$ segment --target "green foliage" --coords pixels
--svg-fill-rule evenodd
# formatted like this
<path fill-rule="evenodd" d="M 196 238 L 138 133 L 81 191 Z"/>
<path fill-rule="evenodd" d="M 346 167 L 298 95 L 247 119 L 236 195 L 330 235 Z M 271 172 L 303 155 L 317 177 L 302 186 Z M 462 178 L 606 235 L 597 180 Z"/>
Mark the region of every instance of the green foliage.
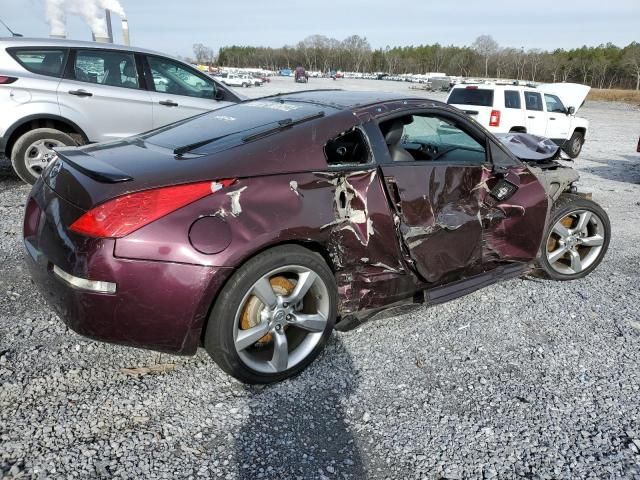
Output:
<path fill-rule="evenodd" d="M 585 46 L 569 50 L 559 49 L 553 51 L 527 50 L 500 47 L 490 36 L 482 36 L 477 39 L 473 47 L 445 46 L 438 44 L 383 48 L 373 50 L 366 39 L 355 35 L 341 41 L 320 35 L 311 35 L 295 45 L 278 48 L 242 46 L 233 45 L 220 48 L 217 63 L 222 66 L 245 67 L 258 67 L 274 70 L 303 66 L 309 70 L 319 70 L 325 72 L 336 70 L 360 72 L 384 72 L 392 74 L 439 72 L 460 76 L 483 77 L 495 78 L 539 81 L 543 82 L 562 81 L 585 83 L 598 88 L 635 88 L 640 80 L 640 44 L 634 42 L 623 48 L 608 43 L 594 47 Z"/>

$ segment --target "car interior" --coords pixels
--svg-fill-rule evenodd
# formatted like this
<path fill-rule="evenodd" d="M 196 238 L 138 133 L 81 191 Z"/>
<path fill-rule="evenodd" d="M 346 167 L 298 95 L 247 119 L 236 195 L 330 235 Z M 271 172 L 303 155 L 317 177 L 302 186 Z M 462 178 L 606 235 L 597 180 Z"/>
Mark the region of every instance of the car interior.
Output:
<path fill-rule="evenodd" d="M 109 86 L 129 88 L 138 88 L 137 70 L 132 56 L 116 56 L 111 54 L 104 58 L 96 57 L 91 57 L 79 55 L 75 65 L 75 76 L 77 80 L 90 83 L 94 83 Z"/>
<path fill-rule="evenodd" d="M 329 141 L 325 147 L 325 152 L 327 159 L 328 165 L 355 164 L 364 164 L 369 163 L 370 156 L 366 142 L 360 130 L 354 128 Z"/>
<path fill-rule="evenodd" d="M 477 141 L 452 121 L 434 116 L 423 115 L 409 115 L 382 122 L 380 126 L 391 157 L 394 162 L 439 161 L 468 164 L 481 164 L 486 160 L 485 148 Z"/>

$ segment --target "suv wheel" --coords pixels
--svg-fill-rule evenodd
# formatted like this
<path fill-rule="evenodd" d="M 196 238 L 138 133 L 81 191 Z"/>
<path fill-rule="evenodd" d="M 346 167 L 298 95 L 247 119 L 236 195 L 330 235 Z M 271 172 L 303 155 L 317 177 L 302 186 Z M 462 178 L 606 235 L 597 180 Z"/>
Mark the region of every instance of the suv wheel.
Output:
<path fill-rule="evenodd" d="M 584 143 L 584 137 L 582 133 L 578 132 L 574 132 L 567 144 L 565 148 L 563 148 L 568 155 L 572 158 L 577 158 L 581 151 L 582 147 Z"/>
<path fill-rule="evenodd" d="M 30 184 L 34 184 L 42 172 L 55 155 L 53 148 L 59 147 L 76 145 L 76 142 L 69 135 L 58 130 L 47 128 L 38 128 L 30 131 L 20 136 L 12 148 L 11 159 L 12 165 L 16 173 L 22 180 Z"/>

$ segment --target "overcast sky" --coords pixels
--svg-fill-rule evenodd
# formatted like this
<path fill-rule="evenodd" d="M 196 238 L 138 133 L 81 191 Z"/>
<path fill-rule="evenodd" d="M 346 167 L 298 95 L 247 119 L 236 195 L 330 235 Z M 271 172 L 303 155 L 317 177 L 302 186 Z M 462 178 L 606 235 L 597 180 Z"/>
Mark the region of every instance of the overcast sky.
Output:
<path fill-rule="evenodd" d="M 216 49 L 230 44 L 276 46 L 296 43 L 307 35 L 320 34 L 341 39 L 353 34 L 367 37 L 373 47 L 430 43 L 469 45 L 481 34 L 490 34 L 502 46 L 549 49 L 567 48 L 611 42 L 621 47 L 633 41 L 640 41 L 640 0 L 538 0 L 529 2 L 492 0 L 423 1 L 417 0 L 308 0 L 293 1 L 271 0 L 120 0 L 129 18 L 132 44 L 176 55 L 191 55 L 193 43 L 203 43 Z M 47 36 L 49 31 L 44 12 L 44 0 L 0 0 L 0 18 L 14 30 L 28 36 Z M 79 18 L 72 16 L 68 18 L 68 37 L 75 39 L 90 39 L 89 27 Z M 115 27 L 116 40 L 120 39 L 120 30 Z"/>

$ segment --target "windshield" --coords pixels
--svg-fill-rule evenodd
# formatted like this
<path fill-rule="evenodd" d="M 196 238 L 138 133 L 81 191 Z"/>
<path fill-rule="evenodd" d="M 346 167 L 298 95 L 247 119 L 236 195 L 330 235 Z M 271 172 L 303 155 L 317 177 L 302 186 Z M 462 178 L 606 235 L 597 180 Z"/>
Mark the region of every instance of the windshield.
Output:
<path fill-rule="evenodd" d="M 449 104 L 454 104 L 471 105 L 489 107 L 493 106 L 493 101 L 494 91 L 490 89 L 471 88 L 467 87 L 465 88 L 456 88 L 452 90 L 447 102 Z"/>

